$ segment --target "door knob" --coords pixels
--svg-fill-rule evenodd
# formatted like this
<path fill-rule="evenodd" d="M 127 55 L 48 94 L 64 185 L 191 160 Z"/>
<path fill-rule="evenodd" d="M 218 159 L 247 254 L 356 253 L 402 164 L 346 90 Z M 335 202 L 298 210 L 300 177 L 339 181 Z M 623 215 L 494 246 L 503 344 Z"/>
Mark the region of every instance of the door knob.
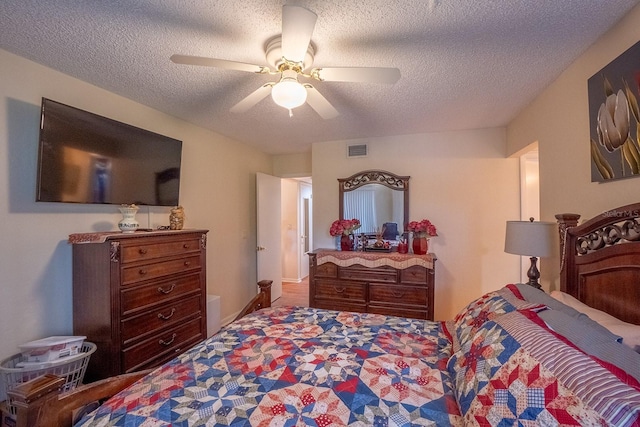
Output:
<path fill-rule="evenodd" d="M 257 251 L 262 251 L 266 249 L 267 248 L 265 248 L 261 246 L 257 246 Z"/>

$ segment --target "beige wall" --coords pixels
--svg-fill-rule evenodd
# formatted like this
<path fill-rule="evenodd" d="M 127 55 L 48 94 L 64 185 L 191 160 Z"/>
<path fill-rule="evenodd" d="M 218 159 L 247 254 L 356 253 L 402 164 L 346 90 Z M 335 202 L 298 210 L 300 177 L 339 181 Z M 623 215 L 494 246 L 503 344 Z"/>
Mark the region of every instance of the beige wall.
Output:
<path fill-rule="evenodd" d="M 636 6 L 622 21 L 594 44 L 566 70 L 539 96 L 511 122 L 507 130 L 508 153 L 514 153 L 530 143 L 537 141 L 539 148 L 540 182 L 540 207 L 542 220 L 555 221 L 554 214 L 570 212 L 582 214 L 584 218 L 590 218 L 608 209 L 640 201 L 640 177 L 600 184 L 591 182 L 590 167 L 590 143 L 587 80 L 623 52 L 640 40 L 640 6 Z M 552 278 L 554 289 L 557 283 L 559 261 L 558 256 L 542 261 L 542 277 Z"/>
<path fill-rule="evenodd" d="M 275 155 L 272 157 L 273 161 L 273 174 L 276 176 L 285 178 L 300 177 L 307 177 L 311 176 L 312 170 L 311 151 L 304 153 L 299 153 L 283 155 Z"/>
<path fill-rule="evenodd" d="M 140 127 L 183 140 L 183 163 L 180 201 L 186 212 L 185 228 L 209 228 L 208 249 L 208 292 L 221 296 L 222 318 L 240 310 L 255 292 L 255 171 L 272 173 L 270 157 L 247 146 L 164 114 L 60 73 L 0 50 L 0 234 L 4 243 L 0 249 L 0 358 L 5 358 L 17 352 L 18 344 L 51 335 L 68 335 L 72 333 L 71 248 L 65 241 L 70 233 L 116 229 L 121 216 L 115 206 L 44 203 L 35 203 L 36 164 L 41 97 L 46 97 Z M 168 224 L 168 208 L 143 208 L 137 216 L 143 227 L 154 227 Z"/>
<path fill-rule="evenodd" d="M 338 216 L 338 178 L 344 178 L 362 170 L 379 169 L 410 176 L 410 220 L 428 218 L 437 226 L 439 236 L 431 240 L 430 251 L 437 253 L 435 317 L 442 320 L 450 318 L 475 297 L 509 283 L 519 281 L 519 257 L 503 253 L 506 220 L 519 219 L 519 159 L 505 158 L 506 148 L 505 129 L 485 129 L 480 130 L 400 136 L 362 140 L 369 145 L 369 155 L 363 158 L 345 158 L 347 141 L 318 143 L 312 146 L 313 182 L 314 248 L 334 248 L 334 242 L 328 231 L 330 225 Z"/>

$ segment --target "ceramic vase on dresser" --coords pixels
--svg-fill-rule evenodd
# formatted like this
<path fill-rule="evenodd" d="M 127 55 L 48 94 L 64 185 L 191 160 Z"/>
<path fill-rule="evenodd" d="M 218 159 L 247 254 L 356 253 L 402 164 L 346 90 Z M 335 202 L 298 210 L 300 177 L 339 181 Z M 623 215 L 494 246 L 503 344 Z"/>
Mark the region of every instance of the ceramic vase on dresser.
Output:
<path fill-rule="evenodd" d="M 133 233 L 139 228 L 139 224 L 135 217 L 137 212 L 140 209 L 135 205 L 123 205 L 118 208 L 124 217 L 118 222 L 118 226 L 123 233 Z"/>
<path fill-rule="evenodd" d="M 428 250 L 428 240 L 426 237 L 418 236 L 413 238 L 412 246 L 413 252 L 414 254 L 419 255 L 423 255 L 427 254 Z"/>

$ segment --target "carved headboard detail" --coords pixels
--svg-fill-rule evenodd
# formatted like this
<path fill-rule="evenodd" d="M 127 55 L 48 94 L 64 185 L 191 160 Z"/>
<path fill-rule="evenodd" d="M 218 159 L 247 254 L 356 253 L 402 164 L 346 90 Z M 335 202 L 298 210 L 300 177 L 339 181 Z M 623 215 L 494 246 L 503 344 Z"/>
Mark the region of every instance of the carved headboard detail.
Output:
<path fill-rule="evenodd" d="M 580 216 L 575 214 L 562 214 L 556 215 L 559 224 L 561 259 L 560 283 L 562 291 L 572 295 L 587 305 L 611 314 L 627 322 L 640 324 L 640 202 L 607 211 L 577 226 Z"/>

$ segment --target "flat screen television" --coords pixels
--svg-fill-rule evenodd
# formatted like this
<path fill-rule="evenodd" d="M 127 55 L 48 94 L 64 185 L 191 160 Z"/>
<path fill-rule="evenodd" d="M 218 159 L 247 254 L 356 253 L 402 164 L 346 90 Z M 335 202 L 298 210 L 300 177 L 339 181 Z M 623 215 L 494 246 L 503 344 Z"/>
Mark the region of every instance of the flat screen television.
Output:
<path fill-rule="evenodd" d="M 60 202 L 94 204 L 130 204 L 160 206 L 178 206 L 179 194 L 182 141 L 139 128 L 66 105 L 43 97 L 41 112 L 36 200 L 42 202 Z"/>

